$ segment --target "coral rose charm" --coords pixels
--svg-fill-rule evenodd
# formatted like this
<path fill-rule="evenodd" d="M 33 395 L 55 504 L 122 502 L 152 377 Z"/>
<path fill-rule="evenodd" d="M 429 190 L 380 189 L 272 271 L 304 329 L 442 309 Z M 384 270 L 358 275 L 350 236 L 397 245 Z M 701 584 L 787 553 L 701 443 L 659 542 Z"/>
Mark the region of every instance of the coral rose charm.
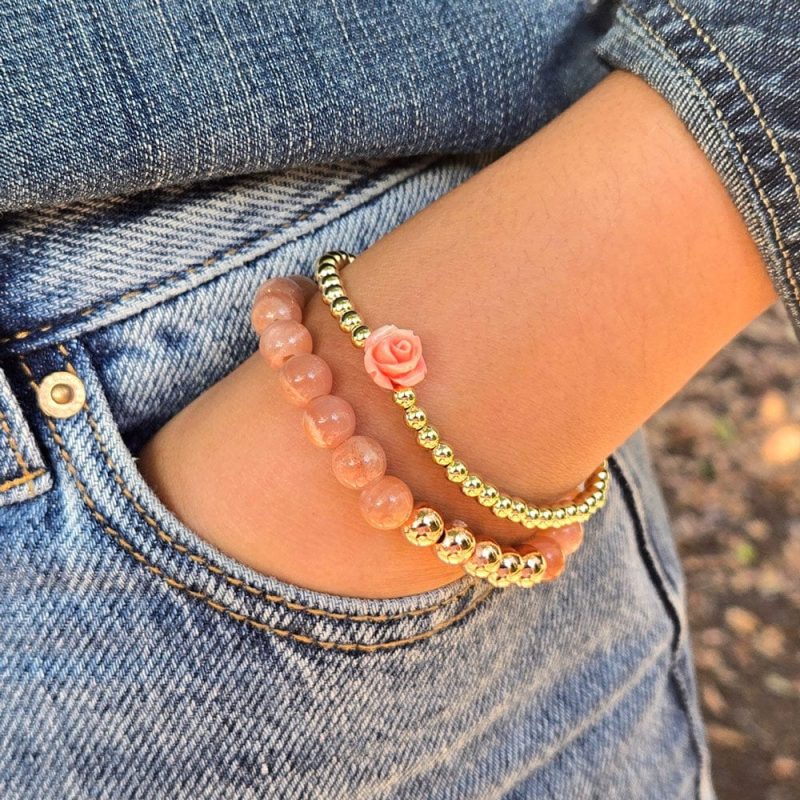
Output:
<path fill-rule="evenodd" d="M 395 391 L 399 389 L 413 386 L 421 382 L 426 374 L 426 366 L 422 353 L 421 340 L 410 330 L 398 328 L 393 325 L 385 325 L 371 332 L 364 345 L 364 362 L 366 370 L 379 387 Z"/>

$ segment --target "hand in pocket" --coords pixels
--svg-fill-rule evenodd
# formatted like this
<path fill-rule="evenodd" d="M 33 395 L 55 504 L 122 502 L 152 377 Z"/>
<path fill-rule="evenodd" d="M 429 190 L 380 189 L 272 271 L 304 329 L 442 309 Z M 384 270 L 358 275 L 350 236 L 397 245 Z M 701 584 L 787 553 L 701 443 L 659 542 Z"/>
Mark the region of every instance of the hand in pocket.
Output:
<path fill-rule="evenodd" d="M 275 375 L 256 353 L 172 418 L 142 449 L 137 466 L 154 490 L 181 521 L 221 551 L 260 572 L 311 589 L 350 596 L 391 597 L 414 594 L 441 586 L 464 575 L 460 568 L 444 565 L 429 551 L 412 547 L 398 531 L 377 531 L 368 526 L 358 510 L 358 493 L 339 485 L 331 471 L 331 451 L 314 448 L 303 434 L 300 410 L 284 402 Z M 390 426 L 405 439 L 395 417 Z M 377 397 L 370 403 L 377 410 L 385 398 Z M 357 432 L 366 432 L 360 423 Z"/>

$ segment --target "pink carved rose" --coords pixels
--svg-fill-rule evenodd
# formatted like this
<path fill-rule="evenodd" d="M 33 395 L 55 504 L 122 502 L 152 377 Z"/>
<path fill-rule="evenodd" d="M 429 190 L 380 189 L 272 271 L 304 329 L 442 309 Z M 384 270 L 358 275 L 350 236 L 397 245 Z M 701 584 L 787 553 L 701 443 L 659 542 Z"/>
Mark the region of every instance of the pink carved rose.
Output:
<path fill-rule="evenodd" d="M 366 370 L 379 387 L 394 390 L 416 385 L 425 377 L 427 369 L 422 353 L 421 341 L 411 330 L 397 328 L 393 325 L 385 325 L 371 332 L 365 343 L 364 361 Z"/>

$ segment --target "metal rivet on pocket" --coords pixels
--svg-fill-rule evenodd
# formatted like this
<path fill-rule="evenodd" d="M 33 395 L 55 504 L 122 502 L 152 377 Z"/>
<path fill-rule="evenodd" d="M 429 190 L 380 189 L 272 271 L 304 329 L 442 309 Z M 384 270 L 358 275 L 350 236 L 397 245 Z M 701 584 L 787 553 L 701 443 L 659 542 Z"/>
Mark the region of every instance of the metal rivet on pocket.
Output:
<path fill-rule="evenodd" d="M 82 381 L 74 374 L 64 371 L 58 371 L 49 374 L 43 378 L 39 385 L 37 399 L 41 410 L 49 416 L 59 418 L 68 418 L 79 412 L 83 406 L 85 399 L 85 389 Z"/>

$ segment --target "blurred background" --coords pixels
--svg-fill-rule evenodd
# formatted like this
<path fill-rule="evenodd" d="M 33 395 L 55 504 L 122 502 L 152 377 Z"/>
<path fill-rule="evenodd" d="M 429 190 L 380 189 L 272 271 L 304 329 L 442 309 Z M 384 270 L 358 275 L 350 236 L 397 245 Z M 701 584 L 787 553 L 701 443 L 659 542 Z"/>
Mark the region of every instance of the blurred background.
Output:
<path fill-rule="evenodd" d="M 720 800 L 800 800 L 800 346 L 783 311 L 776 307 L 755 321 L 647 424 L 647 435 L 668 505 L 687 578 L 690 623 L 703 707 L 712 751 L 714 781 Z"/>

